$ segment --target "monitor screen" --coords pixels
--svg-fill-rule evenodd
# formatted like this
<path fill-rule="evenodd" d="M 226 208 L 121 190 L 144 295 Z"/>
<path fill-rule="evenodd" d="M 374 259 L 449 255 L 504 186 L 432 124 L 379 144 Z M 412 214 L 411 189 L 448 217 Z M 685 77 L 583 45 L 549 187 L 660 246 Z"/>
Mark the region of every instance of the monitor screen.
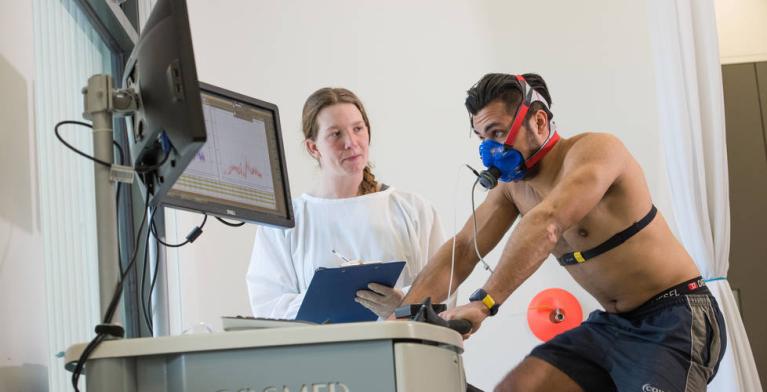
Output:
<path fill-rule="evenodd" d="M 167 206 L 207 213 L 218 217 L 284 227 L 293 227 L 294 223 L 278 111 L 275 105 L 200 82 L 200 89 L 204 120 L 208 138 L 206 142 L 170 190 L 162 203 Z"/>

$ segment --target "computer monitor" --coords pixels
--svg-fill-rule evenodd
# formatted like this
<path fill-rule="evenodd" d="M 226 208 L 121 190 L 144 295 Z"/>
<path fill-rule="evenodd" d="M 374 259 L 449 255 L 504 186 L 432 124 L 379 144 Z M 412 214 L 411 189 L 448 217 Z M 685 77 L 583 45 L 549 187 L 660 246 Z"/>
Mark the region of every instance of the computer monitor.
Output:
<path fill-rule="evenodd" d="M 138 174 L 142 185 L 151 196 L 149 203 L 150 207 L 156 207 L 206 141 L 206 134 L 186 4 L 185 0 L 157 0 L 134 48 L 126 64 L 123 76 L 123 88 L 131 88 L 137 93 L 138 107 L 128 124 L 132 165 Z"/>
<path fill-rule="evenodd" d="M 294 227 L 294 219 L 289 188 L 278 110 L 276 105 L 201 82 L 200 86 L 202 107 L 208 136 L 208 140 L 170 190 L 162 203 L 167 206 L 207 213 L 218 217 L 283 227 Z"/>

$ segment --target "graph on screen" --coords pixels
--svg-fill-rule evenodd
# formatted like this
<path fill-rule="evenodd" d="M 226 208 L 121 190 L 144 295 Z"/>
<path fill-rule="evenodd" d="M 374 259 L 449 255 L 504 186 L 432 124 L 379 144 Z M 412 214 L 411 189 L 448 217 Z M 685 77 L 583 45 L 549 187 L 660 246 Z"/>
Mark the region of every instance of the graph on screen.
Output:
<path fill-rule="evenodd" d="M 270 159 L 270 150 L 265 122 L 254 116 L 246 116 L 238 115 L 238 107 L 212 104 L 203 99 L 203 108 L 208 136 L 208 140 L 185 171 L 174 187 L 178 191 L 187 192 L 249 205 L 272 209 L 276 208 L 273 172 Z"/>

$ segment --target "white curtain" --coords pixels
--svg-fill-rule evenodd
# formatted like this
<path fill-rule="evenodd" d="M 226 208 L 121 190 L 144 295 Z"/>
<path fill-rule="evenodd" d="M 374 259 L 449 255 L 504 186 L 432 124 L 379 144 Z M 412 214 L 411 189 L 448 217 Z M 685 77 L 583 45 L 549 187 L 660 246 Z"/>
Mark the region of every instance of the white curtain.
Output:
<path fill-rule="evenodd" d="M 722 80 L 713 0 L 651 0 L 649 4 L 651 34 L 657 84 L 659 118 L 677 229 L 682 242 L 697 264 L 719 304 L 726 322 L 728 346 L 716 376 L 709 386 L 711 391 L 761 391 L 761 385 L 747 336 L 730 285 L 726 278 L 729 265 L 729 242 L 730 234 L 727 159 Z"/>
<path fill-rule="evenodd" d="M 34 0 L 33 5 L 33 18 L 35 69 L 35 100 L 36 150 L 39 191 L 40 224 L 43 240 L 48 336 L 39 337 L 48 342 L 50 363 L 48 370 L 49 391 L 66 391 L 71 389 L 70 372 L 65 371 L 63 360 L 58 360 L 55 355 L 73 344 L 90 341 L 99 320 L 99 292 L 98 288 L 95 203 L 94 196 L 94 164 L 64 147 L 55 137 L 53 131 L 54 125 L 61 120 L 82 120 L 83 106 L 82 89 L 91 75 L 112 72 L 111 53 L 75 0 Z M 60 132 L 67 141 L 88 154 L 92 154 L 92 134 L 90 129 L 70 125 L 61 127 Z"/>

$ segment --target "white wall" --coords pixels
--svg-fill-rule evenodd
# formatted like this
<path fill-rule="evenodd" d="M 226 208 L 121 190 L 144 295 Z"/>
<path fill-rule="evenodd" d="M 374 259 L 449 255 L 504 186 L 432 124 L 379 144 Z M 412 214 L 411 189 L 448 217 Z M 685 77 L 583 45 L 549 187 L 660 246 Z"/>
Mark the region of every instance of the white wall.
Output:
<path fill-rule="evenodd" d="M 39 391 L 48 389 L 47 369 L 51 360 L 48 356 L 43 258 L 40 229 L 38 220 L 33 117 L 33 81 L 34 70 L 32 17 L 32 2 L 1 1 L 0 6 L 0 105 L 0 214 L 0 391 Z"/>
<path fill-rule="evenodd" d="M 767 61 L 767 2 L 763 0 L 716 0 L 715 5 L 717 17 L 717 24 L 720 43 L 720 56 L 722 64 Z"/>
<path fill-rule="evenodd" d="M 667 215 L 671 214 L 664 164 L 657 127 L 656 94 L 646 6 L 643 2 L 603 0 L 584 2 L 502 2 L 461 0 L 405 2 L 352 1 L 296 2 L 211 1 L 189 0 L 189 4 L 199 77 L 204 81 L 278 104 L 280 108 L 292 191 L 295 196 L 311 187 L 316 168 L 301 146 L 300 112 L 304 99 L 315 89 L 329 85 L 349 87 L 364 100 L 372 120 L 371 158 L 378 178 L 389 185 L 420 193 L 436 205 L 447 232 L 454 232 L 453 215 L 457 216 L 459 227 L 469 215 L 470 176 L 463 163 L 479 166 L 477 139 L 469 139 L 468 118 L 463 105 L 466 90 L 486 72 L 539 72 L 546 78 L 553 96 L 553 110 L 563 137 L 587 130 L 610 132 L 620 137 L 644 167 L 657 206 Z M 244 280 L 254 227 L 231 229 L 214 222 L 196 243 L 171 254 L 170 272 L 181 280 L 178 286 L 171 285 L 171 295 L 182 295 L 183 306 L 173 311 L 176 333 L 200 321 L 219 327 L 218 316 L 249 313 Z M 466 342 L 465 359 L 469 382 L 488 390 L 538 342 L 529 331 L 524 313 L 531 298 L 543 288 L 562 287 L 574 293 L 583 303 L 584 313 L 596 309 L 596 302 L 572 282 L 556 261 L 549 261 L 503 305 L 500 315 L 486 322 L 480 332 Z M 178 239 L 199 222 L 199 215 L 170 212 L 171 230 L 178 229 Z M 460 291 L 459 304 L 489 276 L 484 270 L 477 269 Z M 494 265 L 499 252 L 495 252 L 489 258 Z"/>

